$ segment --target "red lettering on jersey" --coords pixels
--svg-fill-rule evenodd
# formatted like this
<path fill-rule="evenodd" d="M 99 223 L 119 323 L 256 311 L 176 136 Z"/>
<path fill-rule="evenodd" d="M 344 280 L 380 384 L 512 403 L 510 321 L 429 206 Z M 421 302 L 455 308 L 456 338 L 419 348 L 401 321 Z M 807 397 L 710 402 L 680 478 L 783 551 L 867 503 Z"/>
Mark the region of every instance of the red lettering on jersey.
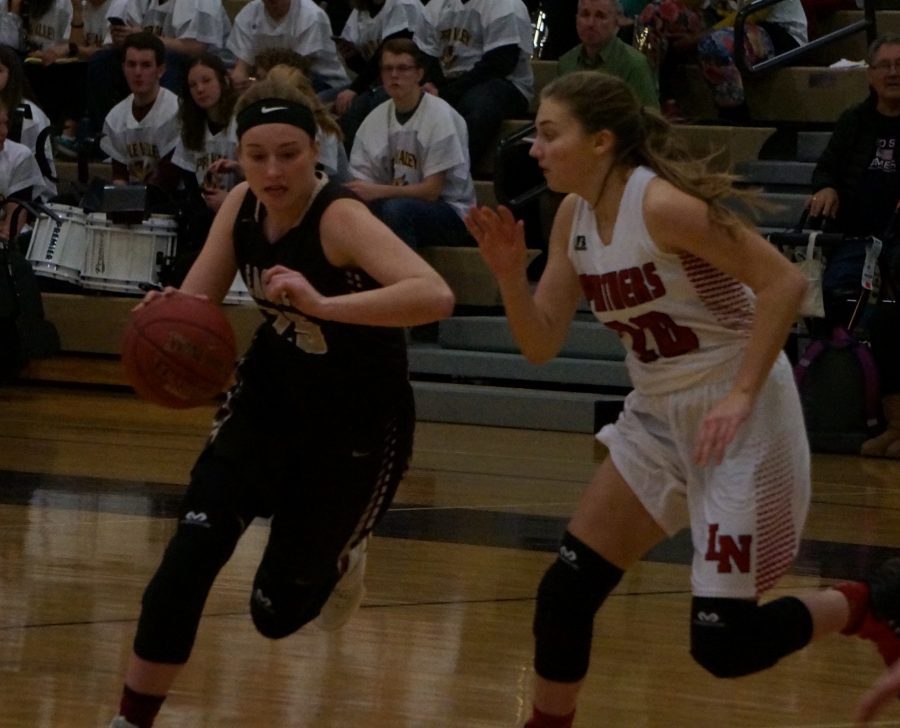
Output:
<path fill-rule="evenodd" d="M 667 291 L 655 270 L 655 265 L 651 262 L 639 267 L 633 267 L 601 274 L 583 274 L 578 277 L 586 297 L 592 304 L 594 311 L 601 312 L 620 310 L 647 303 L 664 295 Z"/>
<path fill-rule="evenodd" d="M 636 306 L 651 301 L 652 298 L 645 284 L 641 269 L 635 267 L 627 269 L 618 272 L 618 283 L 626 306 Z"/>
<path fill-rule="evenodd" d="M 667 314 L 656 311 L 651 311 L 630 319 L 626 322 L 616 321 L 606 322 L 606 326 L 618 333 L 621 339 L 626 333 L 631 339 L 631 349 L 642 363 L 650 363 L 660 358 L 674 358 L 699 348 L 699 339 L 692 329 L 678 324 Z M 648 332 L 656 345 L 655 349 L 648 344 Z"/>
<path fill-rule="evenodd" d="M 614 271 L 601 275 L 601 282 L 604 298 L 607 303 L 607 308 L 613 310 L 619 310 L 626 307 L 619 288 L 618 273 Z"/>
<path fill-rule="evenodd" d="M 663 282 L 656 272 L 655 263 L 648 261 L 642 268 L 644 279 L 649 287 L 651 296 L 654 300 L 663 296 L 666 292 Z"/>
<path fill-rule="evenodd" d="M 640 361 L 646 363 L 650 363 L 659 358 L 659 354 L 648 347 L 645 333 L 641 328 L 617 321 L 609 321 L 604 324 L 617 333 L 621 339 L 626 335 L 631 339 L 631 348 Z"/>
<path fill-rule="evenodd" d="M 718 535 L 719 524 L 709 524 L 709 530 L 707 551 L 705 555 L 706 561 L 718 561 L 717 573 L 732 573 L 732 566 L 736 567 L 740 573 L 749 573 L 751 568 L 751 550 L 752 536 L 746 534 L 737 536 L 737 541 L 731 535 Z"/>
<path fill-rule="evenodd" d="M 600 283 L 599 276 L 583 274 L 579 276 L 579 280 L 586 299 L 590 302 L 594 310 L 601 312 L 607 310 L 602 299 L 602 290 Z"/>

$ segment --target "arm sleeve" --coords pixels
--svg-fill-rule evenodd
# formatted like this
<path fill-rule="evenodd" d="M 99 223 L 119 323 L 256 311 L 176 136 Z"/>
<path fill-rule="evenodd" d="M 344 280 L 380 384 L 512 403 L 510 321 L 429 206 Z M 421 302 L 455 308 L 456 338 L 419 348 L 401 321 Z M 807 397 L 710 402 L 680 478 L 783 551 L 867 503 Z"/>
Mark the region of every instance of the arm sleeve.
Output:
<path fill-rule="evenodd" d="M 369 139 L 374 137 L 377 132 L 371 123 L 366 124 L 371 115 L 362 124 L 356 134 L 351 151 L 349 162 L 351 178 L 375 183 L 386 184 L 390 183 L 390 175 L 385 176 L 381 174 L 381 166 L 378 161 L 371 153 L 369 147 Z M 381 147 L 386 146 L 386 138 Z"/>
<path fill-rule="evenodd" d="M 215 47 L 221 47 L 227 30 L 226 25 L 228 21 L 221 4 L 210 0 L 177 0 L 172 12 L 172 23 L 176 38 L 194 40 Z"/>
<path fill-rule="evenodd" d="M 235 57 L 248 65 L 253 66 L 255 62 L 255 52 L 252 37 L 248 30 L 250 23 L 250 16 L 252 12 L 252 6 L 248 5 L 238 13 L 226 43 L 227 49 L 233 53 Z"/>
<path fill-rule="evenodd" d="M 473 68 L 445 84 L 441 91 L 441 96 L 451 102 L 456 100 L 466 91 L 479 83 L 492 78 L 506 78 L 513 72 L 518 62 L 520 51 L 518 45 L 506 45 L 494 49 L 485 53 Z"/>
<path fill-rule="evenodd" d="M 109 156 L 112 160 L 126 165 L 128 158 L 120 138 L 110 123 L 109 116 L 106 117 L 103 128 L 103 135 L 100 141 L 100 146 L 103 152 Z"/>
<path fill-rule="evenodd" d="M 0 11 L 0 44 L 8 46 L 16 50 L 22 50 L 23 30 L 21 19 L 18 15 L 5 11 Z"/>
<path fill-rule="evenodd" d="M 811 181 L 811 187 L 814 192 L 827 187 L 838 188 L 841 180 L 848 155 L 848 151 L 852 137 L 852 131 L 855 124 L 855 115 L 848 111 L 842 115 L 835 126 L 831 137 L 816 165 Z"/>
<path fill-rule="evenodd" d="M 654 75 L 647 61 L 642 58 L 640 63 L 636 63 L 628 75 L 627 82 L 643 105 L 654 109 L 659 110 L 660 106 L 659 101 L 659 94 Z"/>
<path fill-rule="evenodd" d="M 34 190 L 40 190 L 43 184 L 43 178 L 35 158 L 32 154 L 23 154 L 22 159 L 13 169 L 7 187 L 7 197 L 15 197 L 26 201 L 30 200 Z"/>
<path fill-rule="evenodd" d="M 195 176 L 196 166 L 193 158 L 193 154 L 187 150 L 180 136 L 173 151 L 172 162 L 174 165 L 187 172 L 191 172 L 192 176 Z"/>

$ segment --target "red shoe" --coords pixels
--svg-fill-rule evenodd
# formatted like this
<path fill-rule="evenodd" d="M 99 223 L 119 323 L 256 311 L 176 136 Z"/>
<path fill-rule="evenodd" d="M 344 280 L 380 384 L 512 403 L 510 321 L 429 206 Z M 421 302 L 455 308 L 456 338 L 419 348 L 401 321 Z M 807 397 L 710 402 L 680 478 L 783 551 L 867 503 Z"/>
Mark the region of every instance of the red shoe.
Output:
<path fill-rule="evenodd" d="M 900 558 L 893 558 L 884 563 L 867 582 L 847 582 L 835 586 L 848 600 L 851 614 L 847 625 L 841 633 L 850 635 L 855 634 L 862 638 L 874 642 L 885 663 L 889 666 L 894 664 L 900 657 Z"/>

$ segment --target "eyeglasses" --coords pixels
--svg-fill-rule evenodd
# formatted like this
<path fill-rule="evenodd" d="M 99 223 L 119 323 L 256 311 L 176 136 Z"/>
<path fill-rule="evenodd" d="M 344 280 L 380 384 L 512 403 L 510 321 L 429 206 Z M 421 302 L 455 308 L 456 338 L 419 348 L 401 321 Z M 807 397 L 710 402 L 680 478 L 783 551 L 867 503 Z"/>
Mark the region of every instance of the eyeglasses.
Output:
<path fill-rule="evenodd" d="M 881 72 L 900 71 L 900 60 L 896 61 L 881 61 L 870 66 L 871 70 Z"/>
<path fill-rule="evenodd" d="M 380 70 L 382 74 L 390 75 L 394 73 L 407 73 L 416 69 L 417 67 L 411 64 L 399 64 L 395 65 L 383 65 Z"/>

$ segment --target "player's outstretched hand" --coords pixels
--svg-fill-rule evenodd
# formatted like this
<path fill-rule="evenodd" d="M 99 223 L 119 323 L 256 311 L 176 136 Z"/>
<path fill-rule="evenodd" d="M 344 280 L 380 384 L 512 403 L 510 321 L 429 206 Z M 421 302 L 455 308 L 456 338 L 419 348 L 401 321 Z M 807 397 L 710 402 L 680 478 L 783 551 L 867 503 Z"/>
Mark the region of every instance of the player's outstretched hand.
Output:
<path fill-rule="evenodd" d="M 510 275 L 522 274 L 527 266 L 527 254 L 525 240 L 524 223 L 515 219 L 511 211 L 502 205 L 495 211 L 487 207 L 473 207 L 465 217 L 465 223 L 468 230 L 477 242 L 482 256 L 495 277 L 500 280 Z"/>
<path fill-rule="evenodd" d="M 896 661 L 892 667 L 881 675 L 857 704 L 854 720 L 861 725 L 867 724 L 871 721 L 890 703 L 894 702 L 896 698 L 900 697 L 900 661 Z"/>
<path fill-rule="evenodd" d="M 318 316 L 321 308 L 322 296 L 301 273 L 281 265 L 277 265 L 265 270 L 262 277 L 266 298 L 273 303 L 281 305 L 288 304 L 298 311 L 309 315 Z"/>
<path fill-rule="evenodd" d="M 701 423 L 693 455 L 695 463 L 700 466 L 721 463 L 728 445 L 732 442 L 739 428 L 749 416 L 752 408 L 752 398 L 748 395 L 737 392 L 731 392 L 712 407 Z"/>

